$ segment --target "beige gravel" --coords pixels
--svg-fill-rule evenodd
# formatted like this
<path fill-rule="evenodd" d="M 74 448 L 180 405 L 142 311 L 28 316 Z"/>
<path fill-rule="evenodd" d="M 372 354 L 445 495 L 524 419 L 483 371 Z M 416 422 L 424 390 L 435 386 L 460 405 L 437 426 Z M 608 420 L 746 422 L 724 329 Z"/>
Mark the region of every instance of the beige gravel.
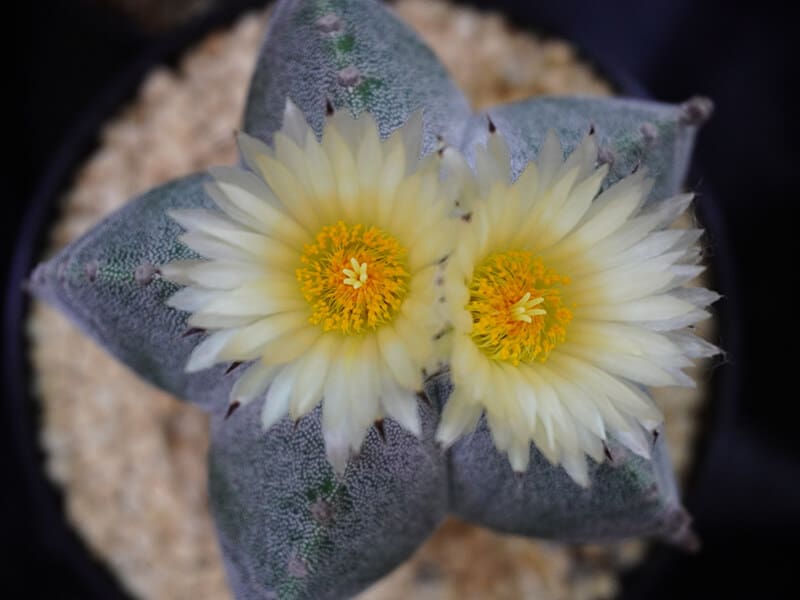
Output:
<path fill-rule="evenodd" d="M 200 411 L 150 387 L 104 353 L 55 311 L 36 303 L 29 322 L 34 389 L 43 409 L 41 443 L 47 455 L 47 475 L 64 490 L 66 515 L 94 554 L 102 559 L 132 596 L 144 599 L 224 600 L 229 597 L 207 505 L 205 456 L 208 444 L 206 419 Z M 232 131 L 237 127 L 249 77 L 267 16 L 263 13 L 244 16 L 230 29 L 212 34 L 185 54 L 176 69 L 155 68 L 127 107 L 104 127 L 99 147 L 88 160 L 63 198 L 63 213 L 51 232 L 52 251 L 72 240 L 131 197 L 166 180 L 217 164 L 231 163 L 236 159 Z M 499 535 L 451 519 L 407 563 L 359 597 L 363 600 L 417 599 L 593 599 L 613 596 L 619 570 L 640 560 L 643 543 L 633 542 L 608 547 L 559 545 Z M 557 93 L 610 94 L 609 87 L 579 59 L 570 44 L 512 29 L 500 16 L 454 7 L 440 1 L 402 0 L 395 5 L 397 12 L 417 29 L 443 61 L 476 107 L 538 94 Z M 680 474 L 688 467 L 704 385 L 697 390 L 658 395 L 667 415 L 667 430 Z"/>

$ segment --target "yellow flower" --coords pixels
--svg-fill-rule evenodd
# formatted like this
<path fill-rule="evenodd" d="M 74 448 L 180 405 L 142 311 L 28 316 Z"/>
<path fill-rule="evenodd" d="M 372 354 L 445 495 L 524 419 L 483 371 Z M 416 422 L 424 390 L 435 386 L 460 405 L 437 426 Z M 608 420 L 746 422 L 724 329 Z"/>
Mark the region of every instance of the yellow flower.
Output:
<path fill-rule="evenodd" d="M 565 161 L 559 140 L 550 132 L 535 163 L 530 163 L 517 180 L 511 184 L 508 148 L 499 133 L 491 134 L 488 146 L 476 148 L 476 177 L 470 182 L 467 167 L 456 154 L 445 155 L 449 165 L 466 183 L 459 203 L 463 221 L 456 248 L 446 267 L 445 290 L 452 325 L 451 374 L 455 389 L 445 406 L 436 439 L 446 446 L 473 429 L 484 412 L 497 449 L 506 452 L 515 471 L 527 469 L 532 441 L 553 464 L 561 464 L 577 483 L 588 486 L 586 454 L 598 462 L 604 461 L 604 442 L 610 435 L 641 456 L 649 456 L 651 433 L 663 419 L 642 386 L 693 385 L 682 371 L 694 358 L 718 352 L 684 328 L 708 316 L 704 308 L 719 297 L 708 290 L 683 286 L 700 272 L 697 229 L 666 229 L 691 204 L 691 193 L 649 203 L 645 202 L 652 184 L 642 169 L 600 192 L 608 167 L 597 167 L 597 148 L 594 136 L 588 136 Z"/>
<path fill-rule="evenodd" d="M 239 135 L 240 150 L 249 170 L 231 167 L 211 169 L 214 180 L 206 189 L 221 210 L 174 210 L 170 216 L 187 230 L 180 240 L 207 260 L 182 261 L 163 266 L 164 276 L 186 286 L 169 299 L 170 306 L 190 312 L 189 325 L 212 332 L 193 351 L 186 370 L 202 370 L 217 363 L 254 361 L 233 385 L 230 401 L 233 408 L 265 395 L 261 421 L 268 428 L 288 413 L 295 420 L 308 413 L 324 398 L 321 416 L 329 461 L 342 472 L 351 452 L 357 451 L 372 424 L 388 415 L 414 434 L 421 434 L 416 395 L 422 388 L 423 368 L 435 359 L 432 338 L 442 326 L 437 313 L 437 272 L 452 246 L 450 206 L 439 180 L 439 156 L 419 158 L 422 136 L 422 114 L 414 113 L 405 125 L 382 142 L 374 119 L 366 113 L 355 119 L 345 110 L 328 117 L 320 142 L 298 109 L 289 101 L 272 148 L 244 134 Z"/>

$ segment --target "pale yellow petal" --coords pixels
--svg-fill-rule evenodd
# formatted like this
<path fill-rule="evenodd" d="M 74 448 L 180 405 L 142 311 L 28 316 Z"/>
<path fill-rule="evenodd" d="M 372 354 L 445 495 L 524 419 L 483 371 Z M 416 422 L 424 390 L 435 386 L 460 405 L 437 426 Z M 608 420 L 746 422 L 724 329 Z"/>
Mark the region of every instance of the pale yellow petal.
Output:
<path fill-rule="evenodd" d="M 186 366 L 186 371 L 191 373 L 206 369 L 221 361 L 219 356 L 221 351 L 225 345 L 236 332 L 235 329 L 214 332 L 204 339 L 193 349 Z"/>
<path fill-rule="evenodd" d="M 322 334 L 321 329 L 310 327 L 303 328 L 283 335 L 273 340 L 263 347 L 261 359 L 265 364 L 281 364 L 296 360 L 305 354 Z"/>
<path fill-rule="evenodd" d="M 297 363 L 291 363 L 281 368 L 269 387 L 262 407 L 261 418 L 262 426 L 265 430 L 273 426 L 288 413 L 289 401 L 293 387 L 298 376 L 297 367 Z"/>
<path fill-rule="evenodd" d="M 415 391 L 401 388 L 392 379 L 384 377 L 381 383 L 381 389 L 380 400 L 386 415 L 396 421 L 405 429 L 416 436 L 421 436 L 421 423 L 418 406 L 418 397 Z"/>
<path fill-rule="evenodd" d="M 306 311 L 291 311 L 268 316 L 239 329 L 220 352 L 228 360 L 251 360 L 261 356 L 266 345 L 281 336 L 308 326 L 307 321 L 308 317 Z"/>
<path fill-rule="evenodd" d="M 325 380 L 334 357 L 337 344 L 335 335 L 323 335 L 301 360 L 298 370 L 303 375 L 297 379 L 290 401 L 290 416 L 294 419 L 301 417 L 313 409 L 316 404 L 320 401 Z"/>
<path fill-rule="evenodd" d="M 359 217 L 360 202 L 362 199 L 357 174 L 357 167 L 355 158 L 346 142 L 335 127 L 327 127 L 323 136 L 322 146 L 326 153 L 330 163 L 335 181 L 336 191 L 338 202 L 341 207 L 341 217 L 350 222 L 357 221 Z M 373 202 L 370 198 L 369 202 Z"/>
<path fill-rule="evenodd" d="M 281 367 L 263 365 L 262 363 L 256 362 L 245 369 L 245 371 L 238 377 L 231 390 L 229 398 L 231 404 L 237 403 L 241 405 L 245 405 L 263 394 Z"/>
<path fill-rule="evenodd" d="M 442 413 L 441 420 L 436 432 L 436 441 L 446 448 L 450 446 L 459 438 L 473 431 L 477 425 L 483 410 L 482 405 L 466 400 L 461 389 L 456 389 L 447 400 Z"/>

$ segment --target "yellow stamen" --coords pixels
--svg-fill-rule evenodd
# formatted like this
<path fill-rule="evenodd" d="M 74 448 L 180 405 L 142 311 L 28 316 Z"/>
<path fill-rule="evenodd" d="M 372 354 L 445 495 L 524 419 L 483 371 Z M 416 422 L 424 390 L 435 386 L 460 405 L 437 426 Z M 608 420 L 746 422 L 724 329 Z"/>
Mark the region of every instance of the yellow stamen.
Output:
<path fill-rule="evenodd" d="M 562 288 L 569 284 L 569 279 L 544 266 L 541 260 L 526 251 L 509 251 L 490 255 L 475 269 L 470 286 L 470 300 L 466 307 L 471 312 L 473 321 L 472 338 L 481 350 L 492 359 L 507 361 L 513 364 L 530 363 L 536 360 L 544 363 L 555 346 L 565 340 L 567 327 L 573 316 L 571 311 L 562 305 Z"/>
<path fill-rule="evenodd" d="M 528 323 L 532 323 L 532 317 L 546 314 L 546 310 L 542 309 L 535 309 L 534 307 L 544 302 L 544 298 L 540 296 L 531 301 L 531 292 L 526 292 L 524 296 L 510 307 L 511 316 L 512 320 L 524 321 Z"/>
<path fill-rule="evenodd" d="M 295 272 L 302 292 L 312 307 L 310 323 L 321 326 L 324 330 L 356 335 L 376 329 L 394 318 L 408 292 L 409 273 L 406 264 L 406 251 L 395 238 L 380 229 L 359 224 L 350 226 L 341 221 L 334 225 L 325 227 L 317 234 L 314 243 L 306 245 L 301 261 L 303 265 Z"/>
<path fill-rule="evenodd" d="M 360 263 L 354 258 L 351 258 L 351 264 L 354 269 L 342 269 L 346 277 L 342 282 L 348 285 L 352 285 L 356 289 L 360 289 L 367 280 L 367 263 Z"/>

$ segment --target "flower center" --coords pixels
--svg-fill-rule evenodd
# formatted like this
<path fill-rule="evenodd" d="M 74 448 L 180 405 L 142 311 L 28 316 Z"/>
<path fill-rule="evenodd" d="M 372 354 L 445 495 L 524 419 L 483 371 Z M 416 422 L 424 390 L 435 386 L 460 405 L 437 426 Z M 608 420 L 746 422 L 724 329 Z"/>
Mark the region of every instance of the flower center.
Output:
<path fill-rule="evenodd" d="M 492 359 L 507 361 L 515 365 L 521 362 L 530 363 L 536 360 L 544 363 L 555 346 L 566 339 L 566 328 L 573 317 L 572 312 L 562 304 L 561 287 L 569 284 L 569 279 L 544 266 L 541 260 L 526 251 L 510 251 L 490 255 L 475 269 L 470 286 L 470 299 L 466 307 L 472 315 L 473 325 L 471 337 L 481 350 Z"/>
<path fill-rule="evenodd" d="M 306 245 L 301 261 L 303 265 L 295 271 L 303 295 L 313 308 L 309 323 L 322 326 L 325 331 L 338 331 L 345 334 L 359 334 L 376 329 L 394 318 L 408 291 L 409 274 L 405 263 L 406 251 L 395 238 L 375 227 L 366 227 L 360 224 L 350 226 L 340 221 L 334 225 L 322 228 L 312 244 Z"/>

